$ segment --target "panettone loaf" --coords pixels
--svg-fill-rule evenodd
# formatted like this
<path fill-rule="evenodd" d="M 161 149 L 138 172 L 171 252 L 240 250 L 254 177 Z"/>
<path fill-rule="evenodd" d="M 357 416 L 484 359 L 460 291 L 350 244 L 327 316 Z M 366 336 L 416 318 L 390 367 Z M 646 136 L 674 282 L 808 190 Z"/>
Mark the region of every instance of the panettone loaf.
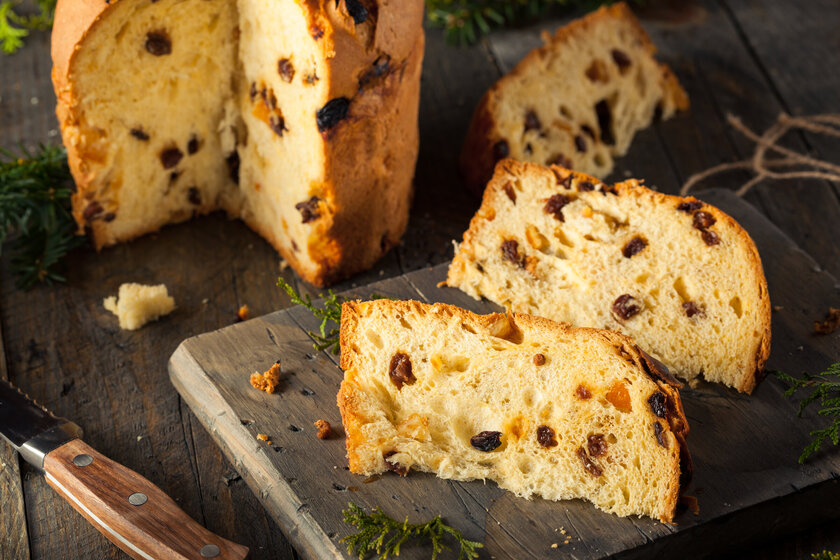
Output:
<path fill-rule="evenodd" d="M 690 380 L 702 374 L 706 380 L 724 383 L 743 392 L 751 392 L 770 352 L 770 302 L 760 259 L 751 237 L 730 217 L 716 208 L 695 199 L 665 195 L 646 188 L 633 179 L 608 187 L 595 178 L 561 168 L 504 160 L 498 164 L 495 174 L 451 264 L 446 283 L 476 298 L 484 297 L 514 310 L 583 326 L 611 329 L 628 335 L 679 377 Z"/>
<path fill-rule="evenodd" d="M 60 0 L 57 5 L 52 46 L 54 84 L 58 99 L 57 115 L 77 189 L 72 206 L 80 228 L 89 230 L 97 248 L 124 241 L 194 215 L 221 209 L 240 218 L 267 239 L 306 280 L 322 286 L 368 267 L 398 241 L 407 224 L 418 141 L 417 115 L 423 46 L 422 1 L 378 2 L 363 0 L 156 0 Z"/>
<path fill-rule="evenodd" d="M 341 324 L 341 366 L 346 372 L 337 398 L 346 432 L 350 471 L 367 476 L 389 470 L 406 477 L 412 469 L 433 472 L 439 477 L 460 480 L 489 479 L 522 497 L 541 496 L 551 500 L 583 498 L 605 511 L 621 515 L 643 514 L 668 522 L 672 520 L 681 484 L 690 476 L 690 461 L 684 441 L 688 430 L 675 380 L 660 365 L 640 351 L 628 337 L 608 331 L 578 328 L 522 314 L 476 315 L 451 305 L 381 300 L 344 303 Z"/>
<path fill-rule="evenodd" d="M 479 194 L 491 176 L 495 163 L 504 157 L 546 164 L 558 164 L 603 178 L 613 169 L 613 158 L 625 154 L 635 133 L 650 124 L 658 113 L 663 119 L 689 106 L 688 97 L 669 68 L 654 59 L 655 46 L 628 7 L 621 2 L 601 9 L 557 30 L 553 37 L 545 36 L 545 45 L 532 51 L 509 73 L 493 85 L 485 94 L 474 113 L 461 156 L 461 166 L 468 187 Z"/>

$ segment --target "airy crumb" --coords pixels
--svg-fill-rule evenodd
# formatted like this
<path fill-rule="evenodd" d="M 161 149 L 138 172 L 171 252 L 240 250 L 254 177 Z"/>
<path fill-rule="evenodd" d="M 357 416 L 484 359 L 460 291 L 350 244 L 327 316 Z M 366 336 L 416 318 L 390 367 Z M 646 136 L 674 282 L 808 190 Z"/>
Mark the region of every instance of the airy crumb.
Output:
<path fill-rule="evenodd" d="M 317 436 L 320 439 L 329 439 L 332 435 L 332 431 L 330 423 L 322 419 L 320 419 L 314 422 L 315 427 L 318 429 Z"/>
<path fill-rule="evenodd" d="M 250 384 L 255 388 L 271 394 L 277 390 L 280 382 L 281 371 L 281 364 L 279 360 L 273 364 L 269 370 L 261 374 L 258 372 L 254 372 L 250 377 Z"/>
<path fill-rule="evenodd" d="M 814 321 L 814 334 L 821 334 L 825 335 L 830 334 L 840 328 L 840 308 L 829 307 L 829 310 L 824 321 Z"/>
<path fill-rule="evenodd" d="M 130 283 L 126 283 L 119 286 L 118 296 L 111 296 L 104 299 L 103 304 L 106 310 L 110 311 L 118 317 L 120 328 L 126 330 L 136 330 L 146 324 L 170 313 L 175 309 L 174 299 L 168 295 L 167 287 L 163 284 L 152 286 Z"/>
<path fill-rule="evenodd" d="M 256 436 L 258 440 L 266 442 L 267 445 L 271 445 L 272 441 L 270 440 L 268 435 L 260 433 Z"/>
<path fill-rule="evenodd" d="M 553 543 L 551 546 L 552 549 L 556 549 L 558 548 L 558 544 L 557 543 Z"/>
<path fill-rule="evenodd" d="M 248 319 L 249 317 L 249 309 L 247 305 L 243 305 L 238 309 L 237 313 L 237 317 L 239 321 L 244 321 Z"/>

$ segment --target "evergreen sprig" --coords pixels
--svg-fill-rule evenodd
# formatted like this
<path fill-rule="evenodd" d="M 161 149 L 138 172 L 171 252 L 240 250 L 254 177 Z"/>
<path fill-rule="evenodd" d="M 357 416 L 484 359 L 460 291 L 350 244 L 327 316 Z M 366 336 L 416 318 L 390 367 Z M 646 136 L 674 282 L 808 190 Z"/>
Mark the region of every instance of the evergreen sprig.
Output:
<path fill-rule="evenodd" d="M 484 547 L 481 543 L 465 539 L 460 531 L 444 523 L 440 515 L 425 523 L 415 524 L 408 523 L 408 518 L 402 522 L 397 521 L 386 515 L 377 507 L 369 514 L 357 505 L 351 502 L 348 509 L 343 511 L 345 522 L 353 525 L 359 529 L 358 533 L 342 538 L 340 542 L 346 542 L 349 554 L 358 554 L 358 559 L 363 559 L 368 553 L 375 552 L 379 560 L 383 560 L 391 555 L 398 556 L 402 545 L 410 539 L 430 540 L 432 547 L 431 559 L 435 560 L 445 550 L 450 548 L 442 543 L 447 534 L 457 541 L 460 547 L 457 560 L 469 560 L 478 558 L 477 549 Z"/>
<path fill-rule="evenodd" d="M 811 554 L 811 558 L 814 560 L 840 560 L 840 554 L 826 550 L 822 550 L 821 552 Z"/>
<path fill-rule="evenodd" d="M 59 272 L 59 266 L 64 256 L 72 249 L 83 243 L 83 239 L 75 234 L 76 226 L 70 211 L 70 198 L 72 194 L 72 181 L 64 149 L 60 147 L 39 145 L 38 151 L 34 154 L 21 147 L 19 155 L 0 147 L 0 252 L 7 240 L 11 248 L 10 270 L 16 278 L 16 286 L 26 289 L 38 282 L 52 283 L 66 280 Z"/>
<path fill-rule="evenodd" d="M 338 354 L 340 347 L 339 330 L 338 325 L 327 330 L 328 324 L 340 325 L 342 300 L 332 290 L 328 290 L 328 295 L 321 294 L 320 297 L 324 300 L 323 307 L 319 308 L 313 304 L 308 294 L 302 296 L 289 284 L 283 278 L 278 278 L 277 285 L 281 288 L 291 297 L 292 303 L 305 307 L 317 318 L 321 319 L 319 332 L 308 332 L 316 340 L 314 346 L 318 351 L 328 349 L 334 354 Z"/>
<path fill-rule="evenodd" d="M 799 458 L 799 464 L 804 463 L 811 455 L 819 450 L 826 439 L 830 440 L 833 445 L 840 445 L 840 362 L 836 362 L 819 374 L 803 373 L 803 378 L 797 378 L 779 371 L 772 372 L 790 386 L 784 394 L 787 397 L 792 397 L 798 390 L 811 391 L 800 403 L 798 414 L 801 418 L 805 408 L 818 400 L 821 407 L 816 414 L 830 418 L 830 422 L 827 427 L 809 432 L 812 440 L 805 448 Z"/>
<path fill-rule="evenodd" d="M 21 0 L 1 0 L 0 5 L 0 49 L 7 54 L 12 54 L 23 46 L 23 39 L 28 36 L 31 30 L 48 30 L 52 26 L 55 8 L 57 0 L 36 0 L 37 13 L 25 15 L 19 14 L 16 10 L 21 5 Z"/>

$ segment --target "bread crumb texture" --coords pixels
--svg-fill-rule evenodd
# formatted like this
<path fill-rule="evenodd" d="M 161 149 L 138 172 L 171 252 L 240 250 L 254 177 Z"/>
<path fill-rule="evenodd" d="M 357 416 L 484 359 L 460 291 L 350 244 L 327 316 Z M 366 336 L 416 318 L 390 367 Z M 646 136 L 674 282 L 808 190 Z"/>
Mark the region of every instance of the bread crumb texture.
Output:
<path fill-rule="evenodd" d="M 545 35 L 545 45 L 533 50 L 510 72 L 493 85 L 481 100 L 474 114 L 462 152 L 461 165 L 469 187 L 479 193 L 490 178 L 495 162 L 505 157 L 545 164 L 558 164 L 602 178 L 613 170 L 614 158 L 625 154 L 636 132 L 646 127 L 657 117 L 667 118 L 689 106 L 688 97 L 669 68 L 654 59 L 656 48 L 627 5 L 618 3 L 600 9 L 557 30 L 553 36 Z"/>
<path fill-rule="evenodd" d="M 674 378 L 658 370 L 630 339 L 614 332 L 577 328 L 522 314 L 477 315 L 453 306 L 405 301 L 345 302 L 341 325 L 341 366 L 346 372 L 338 395 L 351 472 L 370 476 L 388 470 L 403 476 L 416 469 L 454 480 L 489 480 L 525 499 L 536 495 L 551 500 L 582 498 L 607 512 L 624 515 L 640 514 L 671 522 L 681 483 L 690 471 L 685 439 L 688 429 Z M 620 402 L 611 393 L 622 394 Z"/>
<path fill-rule="evenodd" d="M 280 360 L 278 361 L 270 367 L 270 369 L 263 373 L 255 372 L 250 376 L 250 384 L 255 388 L 270 394 L 276 392 L 279 386 L 281 373 L 282 372 Z"/>
<path fill-rule="evenodd" d="M 119 287 L 118 296 L 107 297 L 103 302 L 104 308 L 118 317 L 120 328 L 126 330 L 137 330 L 146 324 L 170 313 L 175 309 L 175 300 L 168 295 L 167 287 L 163 284 L 151 286 L 134 283 L 126 283 Z"/>
<path fill-rule="evenodd" d="M 723 383 L 744 392 L 751 392 L 770 351 L 770 301 L 759 255 L 749 234 L 723 211 L 696 199 L 664 195 L 644 187 L 635 179 L 609 186 L 595 178 L 563 168 L 502 160 L 485 192 L 483 201 L 455 253 L 445 282 L 477 299 L 486 298 L 509 309 L 579 326 L 610 329 L 632 337 L 642 348 L 688 382 L 702 375 L 706 380 Z"/>

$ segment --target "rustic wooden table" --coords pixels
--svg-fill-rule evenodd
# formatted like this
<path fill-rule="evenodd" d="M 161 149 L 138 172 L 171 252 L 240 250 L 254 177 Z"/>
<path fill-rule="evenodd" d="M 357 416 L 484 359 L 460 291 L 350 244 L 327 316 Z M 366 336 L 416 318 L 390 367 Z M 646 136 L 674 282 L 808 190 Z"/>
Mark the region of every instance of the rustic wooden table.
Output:
<path fill-rule="evenodd" d="M 165 364 L 180 340 L 233 323 L 239 305 L 248 304 L 253 317 L 289 306 L 289 299 L 274 286 L 278 274 L 295 283 L 291 270 L 282 271 L 275 252 L 242 224 L 214 214 L 97 254 L 87 247 L 70 255 L 67 284 L 21 292 L 15 288 L 4 259 L 0 281 L 0 377 L 7 378 L 56 413 L 74 420 L 85 429 L 85 440 L 107 455 L 146 476 L 174 498 L 186 512 L 218 534 L 251 547 L 254 559 L 297 557 L 280 530 L 226 460 L 169 383 Z M 774 123 L 780 111 L 799 116 L 840 111 L 840 5 L 834 0 L 787 1 L 725 0 L 703 1 L 642 13 L 643 23 L 691 96 L 692 111 L 639 133 L 628 155 L 619 161 L 613 178 L 635 175 L 666 192 L 675 193 L 690 175 L 720 163 L 742 159 L 752 154 L 753 144 L 726 124 L 726 114 L 734 114 L 759 132 Z M 540 29 L 552 29 L 567 18 L 560 17 L 521 29 L 497 32 L 472 48 L 446 46 L 438 30 L 428 32 L 420 116 L 421 146 L 412 219 L 402 244 L 371 271 L 342 285 L 347 288 L 445 261 L 451 257 L 451 240 L 460 237 L 478 203 L 464 192 L 456 170 L 456 156 L 471 113 L 482 92 L 539 40 Z M 4 444 L 0 444 L 0 559 L 100 559 L 125 557 L 67 504 Z M 822 180 L 763 182 L 746 197 L 837 278 L 840 273 L 840 186 Z M 35 33 L 20 53 L 0 58 L 0 147 L 58 141 L 51 84 L 48 34 Z M 102 308 L 102 299 L 124 282 L 167 283 L 179 306 L 172 315 L 137 332 L 120 331 L 113 316 Z M 733 551 L 738 558 L 801 558 L 823 549 L 840 550 L 840 523 L 828 521 L 799 535 L 779 535 L 779 541 L 758 543 L 748 552 Z M 840 142 L 821 135 L 789 134 L 785 145 L 840 163 Z M 737 187 L 751 177 L 747 173 L 716 176 L 707 186 Z"/>

